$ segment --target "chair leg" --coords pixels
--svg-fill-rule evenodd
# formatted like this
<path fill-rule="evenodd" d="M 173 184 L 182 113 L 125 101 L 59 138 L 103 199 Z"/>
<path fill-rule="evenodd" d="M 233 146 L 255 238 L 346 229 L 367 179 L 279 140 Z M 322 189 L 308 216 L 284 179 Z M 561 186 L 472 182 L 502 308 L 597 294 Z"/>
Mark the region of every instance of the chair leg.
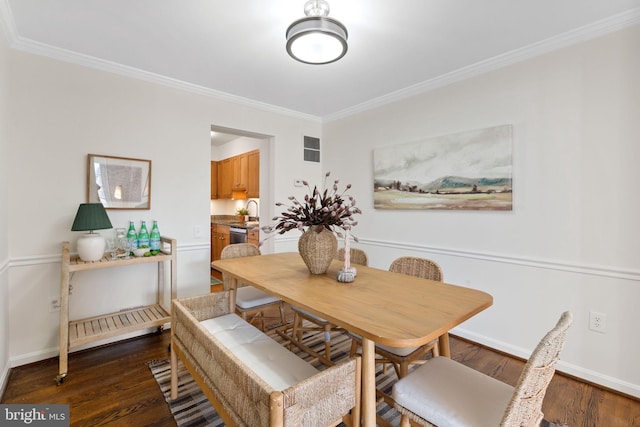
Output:
<path fill-rule="evenodd" d="M 324 326 L 324 331 L 325 353 L 325 357 L 329 360 L 331 360 L 331 341 L 330 343 L 331 337 L 331 326 L 332 325 L 328 324 Z"/>
<path fill-rule="evenodd" d="M 284 302 L 281 301 L 279 305 L 279 309 L 281 320 L 282 326 L 287 325 L 285 312 Z"/>
<path fill-rule="evenodd" d="M 399 363 L 399 371 L 397 371 L 398 378 L 400 379 L 408 375 L 409 362 L 405 362 L 407 361 Z"/>
<path fill-rule="evenodd" d="M 394 369 L 396 374 L 397 378 L 400 379 L 402 374 L 402 369 L 401 364 L 390 362 Z M 385 366 L 386 368 L 386 364 L 385 362 Z"/>
<path fill-rule="evenodd" d="M 405 414 L 401 415 L 400 427 L 410 427 L 410 423 L 409 419 Z"/>
<path fill-rule="evenodd" d="M 301 326 L 302 322 L 301 316 L 296 312 L 295 311 L 291 335 L 293 341 L 294 340 L 295 340 L 299 342 L 301 337 L 300 336 L 302 331 L 299 330 Z M 289 345 L 289 350 L 292 351 L 293 349 L 293 344 L 291 341 Z"/>
<path fill-rule="evenodd" d="M 354 339 L 352 339 L 351 347 L 350 352 L 350 357 L 353 357 L 357 352 L 358 346 L 359 346 L 356 340 Z"/>
<path fill-rule="evenodd" d="M 439 344 L 436 339 L 436 342 L 434 346 L 431 351 L 432 351 L 432 357 L 437 357 L 440 355 L 439 348 Z"/>

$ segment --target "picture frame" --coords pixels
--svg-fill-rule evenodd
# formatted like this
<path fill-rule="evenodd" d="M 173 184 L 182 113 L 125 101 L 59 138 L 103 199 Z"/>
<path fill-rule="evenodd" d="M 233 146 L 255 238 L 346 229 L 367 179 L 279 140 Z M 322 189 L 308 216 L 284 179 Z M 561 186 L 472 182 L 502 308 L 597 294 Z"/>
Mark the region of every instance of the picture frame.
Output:
<path fill-rule="evenodd" d="M 377 148 L 373 151 L 374 171 L 374 209 L 437 210 L 478 210 L 509 211 L 513 210 L 513 181 L 512 176 L 513 128 L 512 124 L 507 124 L 429 138 L 407 143 Z"/>
<path fill-rule="evenodd" d="M 150 160 L 111 156 L 95 154 L 88 154 L 87 181 L 87 203 L 102 203 L 105 209 L 142 210 L 149 210 L 151 199 L 151 177 L 152 165 Z"/>

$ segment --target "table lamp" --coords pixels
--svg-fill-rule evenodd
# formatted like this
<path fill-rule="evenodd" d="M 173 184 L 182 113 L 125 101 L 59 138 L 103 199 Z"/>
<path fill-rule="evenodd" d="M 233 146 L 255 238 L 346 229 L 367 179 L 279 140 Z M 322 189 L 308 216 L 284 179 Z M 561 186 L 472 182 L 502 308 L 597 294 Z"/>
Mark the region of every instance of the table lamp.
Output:
<path fill-rule="evenodd" d="M 113 228 L 102 203 L 84 203 L 79 206 L 72 226 L 71 231 L 90 231 L 81 236 L 77 242 L 77 246 L 79 258 L 83 261 L 98 261 L 103 257 L 106 244 L 104 238 L 98 233 L 94 233 L 94 230 L 107 229 Z"/>

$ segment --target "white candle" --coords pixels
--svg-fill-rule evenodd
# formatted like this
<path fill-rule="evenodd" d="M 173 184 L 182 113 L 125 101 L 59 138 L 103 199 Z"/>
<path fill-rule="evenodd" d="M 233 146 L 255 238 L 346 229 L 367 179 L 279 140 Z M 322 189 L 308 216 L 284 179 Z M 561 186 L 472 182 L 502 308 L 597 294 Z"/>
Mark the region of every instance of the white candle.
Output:
<path fill-rule="evenodd" d="M 345 255 L 344 257 L 345 261 L 344 268 L 347 272 L 350 268 L 350 244 L 349 229 L 345 230 Z"/>

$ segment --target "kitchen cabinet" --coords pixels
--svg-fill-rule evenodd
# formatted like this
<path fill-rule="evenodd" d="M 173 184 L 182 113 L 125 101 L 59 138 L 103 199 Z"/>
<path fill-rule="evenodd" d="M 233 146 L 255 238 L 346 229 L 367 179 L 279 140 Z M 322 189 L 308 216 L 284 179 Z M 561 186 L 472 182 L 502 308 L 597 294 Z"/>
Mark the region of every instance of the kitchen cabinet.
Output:
<path fill-rule="evenodd" d="M 241 154 L 243 155 L 236 156 L 232 158 L 233 180 L 233 186 L 232 190 L 247 190 L 248 172 L 248 158 L 247 154 Z"/>
<path fill-rule="evenodd" d="M 216 161 L 211 161 L 210 178 L 211 182 L 210 185 L 211 199 L 218 199 L 218 162 Z"/>
<path fill-rule="evenodd" d="M 247 198 L 260 198 L 259 191 L 260 167 L 260 154 L 259 150 L 257 150 L 247 153 L 247 163 L 248 167 L 247 182 Z"/>
<path fill-rule="evenodd" d="M 231 157 L 217 162 L 217 199 L 231 199 L 233 190 L 242 190 L 247 192 L 247 198 L 259 198 L 259 182 L 260 172 L 259 165 L 260 161 L 259 150 L 256 150 Z"/>
<path fill-rule="evenodd" d="M 211 262 L 221 259 L 221 253 L 224 248 L 229 244 L 230 238 L 229 240 L 230 228 L 228 225 L 212 224 L 211 229 L 212 230 L 211 235 Z"/>
<path fill-rule="evenodd" d="M 126 334 L 134 331 L 156 327 L 160 328 L 171 320 L 170 307 L 164 305 L 165 297 L 165 263 L 170 265 L 170 294 L 169 302 L 177 297 L 176 240 L 161 236 L 161 251 L 157 256 L 145 257 L 119 258 L 115 260 L 105 256 L 101 260 L 93 262 L 86 262 L 81 260 L 76 256 L 70 256 L 70 245 L 68 241 L 63 242 L 62 247 L 59 330 L 59 372 L 55 379 L 58 384 L 62 383 L 67 375 L 69 349 L 93 342 Z M 147 306 L 143 306 L 88 318 L 70 321 L 69 317 L 70 291 L 71 279 L 74 274 L 99 269 L 136 265 L 146 263 L 157 263 L 158 271 L 158 288 L 155 303 Z"/>
<path fill-rule="evenodd" d="M 232 182 L 233 178 L 232 159 L 228 158 L 218 162 L 218 199 L 230 199 L 232 195 Z"/>
<path fill-rule="evenodd" d="M 251 228 L 247 230 L 247 239 L 248 243 L 253 244 L 256 246 L 259 246 L 259 228 L 255 227 L 257 228 Z"/>

